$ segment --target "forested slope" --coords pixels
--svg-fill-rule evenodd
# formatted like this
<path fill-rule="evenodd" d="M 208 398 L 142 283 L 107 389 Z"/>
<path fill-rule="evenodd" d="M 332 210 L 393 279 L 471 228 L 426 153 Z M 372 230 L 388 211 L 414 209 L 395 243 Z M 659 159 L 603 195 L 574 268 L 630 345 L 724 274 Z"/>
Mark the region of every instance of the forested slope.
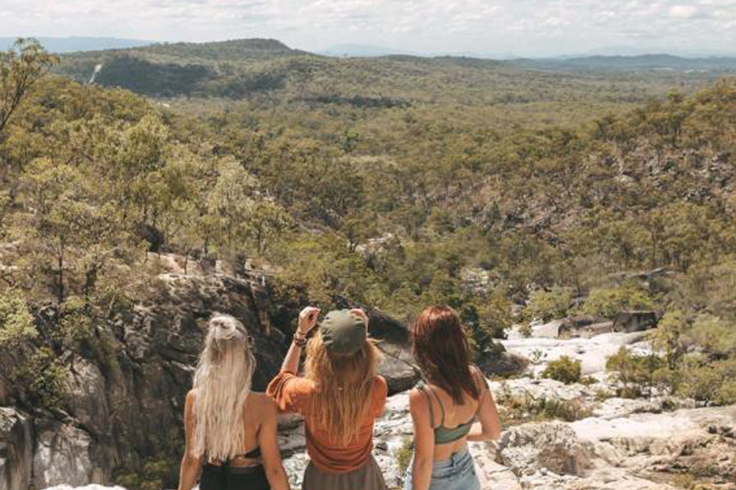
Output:
<path fill-rule="evenodd" d="M 97 65 L 101 68 L 95 79 L 96 84 L 126 88 L 145 95 L 167 99 L 167 103 L 192 105 L 201 111 L 210 108 L 214 98 L 229 106 L 235 100 L 251 109 L 280 108 L 326 111 L 330 113 L 376 108 L 408 107 L 423 108 L 443 112 L 441 119 L 451 117 L 455 123 L 465 121 L 471 124 L 493 120 L 500 124 L 517 123 L 527 127 L 531 125 L 576 124 L 603 112 L 622 110 L 658 97 L 675 87 L 687 94 L 722 77 L 724 72 L 706 70 L 642 71 L 633 66 L 623 70 L 606 70 L 599 59 L 591 70 L 570 72 L 554 63 L 517 61 L 507 62 L 450 56 L 430 58 L 397 55 L 375 58 L 332 58 L 292 49 L 277 41 L 256 39 L 197 44 L 185 43 L 156 45 L 141 48 L 82 53 L 64 56 L 57 71 L 83 83 L 89 81 Z"/>
<path fill-rule="evenodd" d="M 289 71 L 290 83 L 317 84 L 335 101 L 317 102 L 292 94 L 281 100 L 227 102 L 201 99 L 172 102 L 172 108 L 122 89 L 86 86 L 60 76 L 43 76 L 10 112 L 5 98 L 0 115 L 10 115 L 0 131 L 0 345 L 4 353 L 24 348 L 26 362 L 3 373 L 0 396 L 20 406 L 63 418 L 63 386 L 72 369 L 68 352 L 110 359 L 102 329 L 156 303 L 158 270 L 147 251 L 177 253 L 196 264 L 223 259 L 237 269 L 264 267 L 273 278 L 272 302 L 288 304 L 309 299 L 325 308 L 351 300 L 407 319 L 429 303 L 447 303 L 460 310 L 477 354 L 492 347 L 491 339 L 520 318 L 551 318 L 580 312 L 603 318 L 621 310 L 646 308 L 664 312 L 659 339 L 663 357 L 656 376 L 664 389 L 718 404 L 736 402 L 736 213 L 736 80 L 726 78 L 692 95 L 673 92 L 639 106 L 575 124 L 518 124 L 494 104 L 462 104 L 463 86 L 494 66 L 470 69 L 453 84 L 445 61 L 411 60 L 419 80 L 451 95 L 439 99 L 398 90 L 406 82 L 377 77 L 392 90 L 357 92 L 360 78 L 346 61 L 332 91 L 330 72 Z M 4 54 L 3 92 L 18 80 L 17 71 L 53 62 L 33 48 L 23 60 Z M 276 63 L 330 64 L 334 61 L 289 53 Z M 555 100 L 573 115 L 577 98 Z M 372 69 L 387 69 L 405 61 L 380 60 Z M 443 66 L 437 79 L 420 71 L 436 64 Z M 359 104 L 352 97 L 403 102 Z M 354 92 L 343 91 L 344 77 L 353 77 Z M 652 269 L 666 272 L 655 277 L 640 273 Z"/>

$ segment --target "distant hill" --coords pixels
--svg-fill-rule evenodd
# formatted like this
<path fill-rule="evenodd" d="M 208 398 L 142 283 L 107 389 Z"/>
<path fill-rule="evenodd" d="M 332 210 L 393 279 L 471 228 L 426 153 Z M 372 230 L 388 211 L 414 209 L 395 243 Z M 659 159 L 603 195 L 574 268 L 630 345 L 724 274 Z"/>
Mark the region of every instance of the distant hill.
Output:
<path fill-rule="evenodd" d="M 305 52 L 293 49 L 280 41 L 272 39 L 263 39 L 256 38 L 200 43 L 164 43 L 152 45 L 139 50 L 143 53 L 190 59 L 194 59 L 214 61 L 236 61 L 244 59 L 261 58 L 267 58 L 277 56 L 301 54 L 306 54 Z"/>
<path fill-rule="evenodd" d="M 330 57 L 293 49 L 280 41 L 269 39 L 243 39 L 220 42 L 156 44 L 144 47 L 68 54 L 63 56 L 57 72 L 86 84 L 96 72 L 94 82 L 99 85 L 120 87 L 151 97 L 248 100 L 269 104 L 297 103 L 311 106 L 348 105 L 357 109 L 372 108 L 404 108 L 412 105 L 449 103 L 476 107 L 540 105 L 557 119 L 563 117 L 555 113 L 554 105 L 568 99 L 582 97 L 598 112 L 602 104 L 618 107 L 622 103 L 637 103 L 676 87 L 686 92 L 712 82 L 732 66 L 729 59 L 694 60 L 670 56 L 616 57 L 592 57 L 563 60 L 522 60 L 504 61 L 462 56 L 425 57 L 405 54 L 398 54 L 373 57 Z M 637 72 L 646 70 L 649 75 L 642 78 Z M 590 90 L 593 86 L 600 87 L 601 93 Z"/>
<path fill-rule="evenodd" d="M 374 57 L 392 55 L 408 55 L 413 54 L 410 52 L 381 46 L 362 44 L 342 44 L 332 46 L 318 53 L 330 56 L 365 57 Z"/>
<path fill-rule="evenodd" d="M 557 56 L 557 58 L 579 58 L 593 56 L 639 56 L 657 53 L 664 53 L 680 57 L 691 58 L 730 57 L 735 55 L 736 51 L 723 49 L 717 50 L 690 49 L 679 47 L 647 46 L 638 44 L 634 46 L 606 46 L 594 49 L 586 52 L 573 54 L 565 56 Z"/>
<path fill-rule="evenodd" d="M 533 69 L 551 70 L 555 71 L 559 70 L 636 71 L 644 70 L 703 71 L 713 71 L 732 72 L 736 71 L 736 57 L 719 57 L 693 58 L 683 57 L 666 54 L 647 54 L 634 56 L 605 56 L 601 55 L 569 58 L 541 59 L 517 59 L 512 61 L 515 65 Z"/>
<path fill-rule="evenodd" d="M 142 40 L 101 37 L 36 37 L 47 50 L 54 53 L 66 53 L 131 48 L 144 46 L 152 44 L 154 42 Z M 17 37 L 0 37 L 0 50 L 7 50 L 16 41 Z"/>
<path fill-rule="evenodd" d="M 268 90 L 283 87 L 284 70 L 276 70 L 270 64 L 295 57 L 314 56 L 308 53 L 292 49 L 280 41 L 269 39 L 244 39 L 227 41 L 202 43 L 163 43 L 135 48 L 68 54 L 57 71 L 83 83 L 89 81 L 92 74 L 96 72 L 95 83 L 105 86 L 117 86 L 150 96 L 206 95 L 239 98 L 245 93 Z"/>

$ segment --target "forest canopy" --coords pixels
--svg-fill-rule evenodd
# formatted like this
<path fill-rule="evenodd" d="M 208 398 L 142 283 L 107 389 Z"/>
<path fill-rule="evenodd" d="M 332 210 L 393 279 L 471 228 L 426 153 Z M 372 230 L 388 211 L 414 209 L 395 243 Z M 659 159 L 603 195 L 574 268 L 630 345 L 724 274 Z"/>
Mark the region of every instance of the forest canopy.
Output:
<path fill-rule="evenodd" d="M 182 95 L 177 83 L 192 87 L 193 78 L 214 83 L 188 99 L 149 99 L 125 89 L 86 84 L 46 72 L 58 61 L 32 41 L 22 41 L 0 57 L 3 81 L 0 87 L 0 344 L 9 345 L 35 333 L 29 316 L 43 304 L 53 304 L 75 318 L 101 319 L 135 301 L 155 275 L 146 259 L 149 253 L 177 253 L 193 261 L 217 257 L 245 266 L 245 260 L 273 271 L 278 285 L 328 307 L 343 297 L 407 319 L 429 303 L 446 303 L 460 311 L 478 353 L 522 315 L 546 319 L 579 312 L 606 317 L 624 308 L 653 308 L 667 313 L 661 344 L 668 357 L 669 380 L 679 368 L 691 373 L 680 389 L 696 390 L 699 379 L 733 379 L 736 284 L 736 79 L 723 79 L 694 94 L 663 90 L 661 78 L 648 87 L 661 96 L 635 102 L 613 99 L 592 107 L 597 82 L 517 70 L 520 82 L 544 88 L 536 102 L 509 98 L 500 106 L 479 82 L 475 98 L 454 87 L 452 80 L 482 80 L 486 71 L 499 80 L 509 74 L 494 66 L 409 60 L 422 74 L 416 80 L 393 68 L 404 61 L 388 59 L 362 69 L 358 59 L 334 67 L 332 61 L 281 52 L 253 63 L 271 63 L 267 68 L 222 78 L 211 74 L 225 67 L 160 69 L 162 89 L 139 88 L 144 95 Z M 363 95 L 341 77 L 354 70 L 369 69 L 379 84 Z M 92 319 L 62 333 L 57 348 L 68 348 L 88 335 Z M 566 116 L 538 125 L 553 107 L 587 115 L 577 123 Z M 681 351 L 698 344 L 702 357 L 683 365 Z M 726 401 L 736 392 L 731 384 L 721 392 L 701 396 Z M 295 97 L 306 83 L 324 87 L 308 96 Z M 667 271 L 651 280 L 637 280 L 638 273 L 654 270 Z M 53 363 L 53 357 L 39 352 L 37 362 Z M 340 72 L 321 71 L 326 63 Z M 434 97 L 446 87 L 450 95 Z"/>

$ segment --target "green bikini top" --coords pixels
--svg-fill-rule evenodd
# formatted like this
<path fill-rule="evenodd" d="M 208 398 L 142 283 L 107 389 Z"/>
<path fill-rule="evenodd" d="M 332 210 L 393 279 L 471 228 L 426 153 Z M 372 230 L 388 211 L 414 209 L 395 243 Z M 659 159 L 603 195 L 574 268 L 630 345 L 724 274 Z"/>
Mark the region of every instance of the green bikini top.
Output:
<path fill-rule="evenodd" d="M 429 402 L 430 418 L 430 422 L 434 430 L 435 444 L 440 445 L 457 441 L 468 435 L 474 422 L 475 416 L 465 423 L 461 424 L 454 428 L 450 428 L 444 427 L 445 412 L 443 404 L 436 393 L 426 387 L 424 383 L 420 383 L 416 388 L 427 397 Z M 439 404 L 441 411 L 441 418 L 440 425 L 435 428 L 435 423 L 434 410 L 430 393 L 432 394 Z"/>

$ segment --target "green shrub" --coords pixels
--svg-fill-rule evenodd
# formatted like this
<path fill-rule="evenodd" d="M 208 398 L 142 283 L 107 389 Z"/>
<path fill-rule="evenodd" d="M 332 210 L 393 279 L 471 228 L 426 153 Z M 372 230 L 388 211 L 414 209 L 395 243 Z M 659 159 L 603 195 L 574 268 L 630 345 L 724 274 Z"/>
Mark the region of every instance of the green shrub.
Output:
<path fill-rule="evenodd" d="M 583 305 L 581 311 L 586 314 L 599 317 L 609 318 L 613 318 L 619 313 L 624 310 L 654 309 L 656 306 L 655 302 L 648 292 L 635 284 L 626 284 L 615 287 L 598 289 L 593 290 Z"/>
<path fill-rule="evenodd" d="M 594 399 L 599 402 L 602 402 L 608 399 L 616 397 L 616 394 L 610 391 L 603 389 L 598 389 L 595 394 Z"/>
<path fill-rule="evenodd" d="M 606 362 L 606 367 L 608 371 L 612 371 L 612 376 L 614 380 L 622 385 L 619 391 L 619 396 L 626 398 L 635 398 L 641 396 L 645 389 L 648 395 L 651 395 L 658 374 L 665 366 L 664 359 L 655 354 L 645 355 L 637 355 L 633 353 L 625 347 L 621 347 L 615 355 L 609 357 Z"/>
<path fill-rule="evenodd" d="M 542 399 L 540 402 L 540 408 L 545 418 L 563 420 L 568 422 L 572 422 L 586 418 L 592 414 L 592 410 L 588 408 L 579 400 L 558 400 L 560 399 L 548 400 Z"/>
<path fill-rule="evenodd" d="M 696 363 L 691 361 L 683 368 L 682 373 L 683 380 L 678 388 L 678 394 L 704 402 L 710 402 L 723 405 L 736 403 L 736 359 L 731 359 L 709 363 L 704 363 L 702 359 Z"/>
<path fill-rule="evenodd" d="M 555 318 L 565 317 L 569 310 L 573 300 L 572 292 L 566 288 L 556 287 L 549 291 L 541 290 L 537 290 L 531 293 L 526 313 L 530 319 L 540 319 L 544 321 L 548 321 Z"/>
<path fill-rule="evenodd" d="M 678 364 L 687 351 L 687 337 L 684 335 L 689 328 L 689 325 L 685 313 L 679 310 L 675 310 L 666 313 L 659 323 L 658 328 L 654 331 L 652 339 L 654 347 L 663 351 L 667 360 L 670 369 L 675 370 Z"/>
<path fill-rule="evenodd" d="M 512 303 L 508 298 L 496 291 L 485 301 L 481 301 L 477 309 L 479 327 L 489 338 L 505 338 L 505 331 L 513 324 L 512 313 Z"/>
<path fill-rule="evenodd" d="M 54 409 L 59 409 L 63 407 L 63 391 L 68 371 L 51 349 L 43 347 L 37 349 L 23 364 L 14 375 L 14 380 L 19 389 L 25 389 L 33 403 L 45 408 Z"/>
<path fill-rule="evenodd" d="M 716 398 L 716 403 L 723 405 L 727 405 L 736 404 L 736 380 L 732 379 L 724 382 L 720 387 L 719 392 Z"/>
<path fill-rule="evenodd" d="M 404 475 L 411 462 L 413 454 L 413 443 L 412 438 L 408 437 L 404 439 L 401 447 L 396 451 L 395 456 L 397 463 L 400 475 Z"/>
<path fill-rule="evenodd" d="M 591 416 L 591 411 L 579 400 L 565 400 L 541 398 L 534 398 L 528 395 L 518 396 L 513 395 L 507 387 L 503 387 L 497 394 L 498 403 L 504 408 L 500 413 L 502 422 L 504 426 L 547 420 L 562 420 L 570 422 L 582 419 Z"/>
<path fill-rule="evenodd" d="M 692 474 L 688 473 L 682 473 L 674 476 L 672 480 L 672 484 L 676 487 L 688 490 L 694 489 L 696 480 Z"/>
<path fill-rule="evenodd" d="M 0 348 L 14 348 L 27 340 L 35 338 L 38 333 L 35 327 L 34 320 L 21 293 L 15 290 L 9 290 L 0 294 Z"/>
<path fill-rule="evenodd" d="M 553 379 L 568 384 L 579 382 L 581 378 L 581 361 L 577 360 L 573 360 L 567 356 L 563 356 L 558 359 L 550 362 L 542 373 L 542 377 Z"/>
<path fill-rule="evenodd" d="M 710 354 L 719 357 L 736 356 L 736 326 L 717 317 L 709 315 L 701 315 L 693 322 L 692 329 L 689 335 L 693 342 L 699 346 L 705 351 Z"/>
<path fill-rule="evenodd" d="M 131 490 L 159 490 L 175 486 L 178 479 L 178 471 L 179 467 L 177 463 L 164 459 L 156 459 L 146 462 L 140 471 L 126 471 L 118 473 L 115 477 L 115 483 Z"/>
<path fill-rule="evenodd" d="M 74 296 L 68 298 L 62 305 L 59 318 L 58 329 L 56 333 L 57 339 L 61 341 L 66 348 L 75 349 L 92 339 L 94 335 L 94 326 L 92 317 L 89 306 L 85 300 L 78 297 Z"/>

